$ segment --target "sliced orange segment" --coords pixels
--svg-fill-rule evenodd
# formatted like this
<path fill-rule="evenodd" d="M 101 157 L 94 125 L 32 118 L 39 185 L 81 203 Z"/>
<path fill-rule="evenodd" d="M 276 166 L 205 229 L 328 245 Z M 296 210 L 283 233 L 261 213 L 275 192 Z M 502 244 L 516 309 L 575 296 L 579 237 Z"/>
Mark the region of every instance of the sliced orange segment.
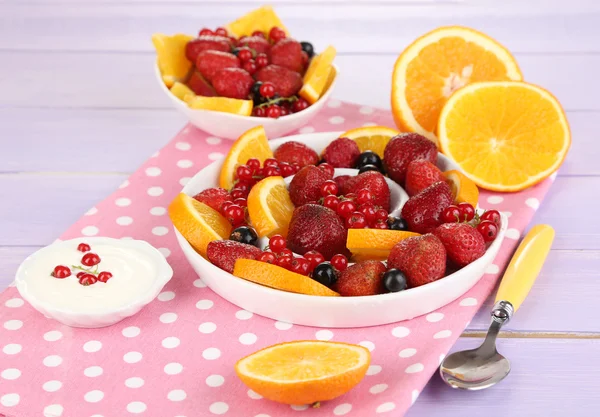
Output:
<path fill-rule="evenodd" d="M 255 31 L 261 31 L 267 35 L 268 35 L 271 29 L 276 26 L 284 30 L 289 36 L 289 32 L 285 27 L 271 6 L 263 6 L 248 13 L 234 21 L 226 25 L 225 27 L 229 32 L 237 37 L 246 36 L 250 36 Z"/>
<path fill-rule="evenodd" d="M 304 77 L 303 83 L 304 83 L 298 94 L 311 104 L 315 103 L 322 95 L 327 90 L 324 88 L 332 83 L 328 81 L 333 70 L 335 75 L 335 72 L 332 63 L 336 55 L 336 49 L 332 46 L 328 46 L 322 53 L 312 59 Z"/>
<path fill-rule="evenodd" d="M 237 166 L 245 164 L 249 159 L 254 158 L 258 159 L 262 163 L 267 159 L 273 157 L 273 153 L 269 145 L 265 131 L 262 126 L 257 126 L 247 131 L 234 142 L 222 166 L 219 178 L 220 187 L 228 190 L 232 188 L 234 183 L 234 176 Z"/>
<path fill-rule="evenodd" d="M 369 126 L 367 127 L 363 127 L 352 129 L 340 135 L 340 137 L 347 137 L 354 140 L 357 144 L 361 152 L 364 152 L 370 150 L 378 154 L 383 159 L 385 148 L 390 139 L 400 133 L 398 130 L 383 126 Z"/>
<path fill-rule="evenodd" d="M 187 102 L 192 100 L 196 95 L 190 88 L 184 84 L 176 81 L 170 89 L 171 93 L 172 93 L 178 98 L 183 101 Z"/>
<path fill-rule="evenodd" d="M 470 204 L 474 207 L 477 207 L 479 196 L 479 191 L 477 185 L 460 171 L 456 170 L 453 170 L 442 173 L 447 180 L 451 188 L 452 194 L 455 202 L 460 203 L 465 202 Z"/>
<path fill-rule="evenodd" d="M 179 193 L 172 201 L 168 209 L 169 216 L 175 227 L 192 246 L 198 252 L 205 257 L 208 243 L 215 240 L 227 239 L 231 231 L 231 224 L 219 212 L 183 193 Z"/>
<path fill-rule="evenodd" d="M 557 170 L 565 158 L 571 143 L 570 129 L 565 114 L 558 101 L 545 89 L 523 82 L 484 82 L 470 85 L 458 91 L 448 100 L 440 116 L 438 131 L 442 151 L 456 162 L 467 177 L 481 187 L 492 190 L 509 192 L 522 190 L 543 180 Z"/>
<path fill-rule="evenodd" d="M 185 57 L 185 50 L 186 44 L 194 37 L 183 34 L 178 34 L 170 36 L 158 33 L 152 36 L 152 42 L 156 50 L 158 59 L 158 65 L 164 82 L 169 89 L 176 81 L 184 81 L 186 78 L 193 64 Z"/>
<path fill-rule="evenodd" d="M 253 108 L 253 100 L 244 100 L 221 97 L 214 97 L 196 96 L 186 101 L 191 109 L 197 109 L 231 113 L 243 116 L 250 116 Z"/>
<path fill-rule="evenodd" d="M 347 247 L 352 254 L 352 259 L 356 261 L 373 259 L 374 260 L 386 260 L 388 257 L 392 248 L 399 242 L 410 237 L 417 236 L 420 234 L 412 232 L 392 230 L 372 229 L 349 229 L 347 237 Z"/>
<path fill-rule="evenodd" d="M 291 200 L 283 177 L 277 176 L 265 178 L 253 186 L 248 196 L 247 201 L 248 211 L 251 222 L 260 237 L 269 236 L 276 234 L 287 236 L 288 227 L 295 207 Z"/>
<path fill-rule="evenodd" d="M 337 342 L 315 341 L 295 341 L 271 346 L 254 353 L 238 361 L 235 366 L 235 371 L 244 384 L 257 393 L 268 399 L 281 403 L 296 405 L 312 404 L 333 399 L 348 392 L 358 384 L 365 376 L 371 360 L 370 351 L 362 346 Z"/>
<path fill-rule="evenodd" d="M 514 57 L 500 44 L 488 36 L 469 28 L 454 26 L 439 28 L 419 38 L 406 48 L 396 61 L 393 72 L 391 103 L 393 116 L 400 130 L 419 133 L 436 142 L 435 131 L 441 110 L 447 100 L 454 91 L 467 84 L 478 81 L 513 80 L 521 80 L 522 76 Z"/>
<path fill-rule="evenodd" d="M 339 296 L 339 294 L 331 290 L 327 287 L 306 276 L 295 273 L 278 266 L 263 262 L 253 260 L 239 259 L 235 263 L 233 275 L 265 286 L 285 291 L 302 294 L 320 296 Z"/>

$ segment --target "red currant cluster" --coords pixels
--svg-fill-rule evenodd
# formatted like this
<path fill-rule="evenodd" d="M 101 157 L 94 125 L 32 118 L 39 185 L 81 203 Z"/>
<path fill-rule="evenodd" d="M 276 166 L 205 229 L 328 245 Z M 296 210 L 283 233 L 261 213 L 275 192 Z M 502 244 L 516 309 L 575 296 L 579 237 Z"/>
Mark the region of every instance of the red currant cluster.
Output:
<path fill-rule="evenodd" d="M 76 274 L 80 284 L 86 286 L 91 285 L 99 281 L 106 283 L 113 276 L 112 273 L 106 271 L 98 272 L 98 268 L 97 266 L 101 261 L 100 257 L 96 254 L 91 252 L 91 246 L 85 243 L 80 243 L 77 248 L 78 251 L 85 253 L 81 260 L 81 264 L 89 268 L 73 265 L 72 268 L 82 270 Z M 63 279 L 69 277 L 72 273 L 69 267 L 62 265 L 57 265 L 50 275 L 56 278 Z M 94 270 L 90 269 L 95 266 Z"/>
<path fill-rule="evenodd" d="M 389 214 L 386 210 L 373 204 L 373 194 L 367 189 L 361 189 L 355 194 L 351 193 L 344 196 L 337 197 L 338 189 L 336 182 L 329 180 L 322 184 L 320 192 L 323 197 L 322 205 L 334 211 L 345 220 L 346 227 L 355 229 L 366 228 L 388 229 L 387 221 Z"/>
<path fill-rule="evenodd" d="M 253 50 L 246 46 L 234 49 L 233 53 L 237 55 L 240 60 L 243 69 L 247 71 L 252 76 L 257 70 L 266 66 L 270 63 L 268 57 L 265 53 L 259 53 L 254 56 Z"/>
<path fill-rule="evenodd" d="M 204 28 L 199 31 L 199 36 L 220 36 L 229 37 L 236 45 L 238 39 L 232 36 L 229 36 L 228 30 L 222 27 L 217 27 L 214 31 L 208 28 Z M 284 30 L 280 28 L 275 26 L 270 31 L 268 35 L 268 40 L 270 40 L 272 44 L 277 43 L 280 39 L 285 39 L 287 35 Z M 256 30 L 250 36 L 258 36 L 267 39 L 266 35 L 263 31 Z M 248 37 L 243 35 L 239 40 L 242 41 Z"/>
<path fill-rule="evenodd" d="M 496 210 L 486 210 L 480 217 L 476 212 L 473 206 L 468 203 L 464 202 L 457 205 L 452 205 L 446 208 L 442 214 L 442 219 L 443 223 L 449 223 L 472 222 L 473 224 L 481 234 L 486 242 L 492 242 L 496 237 L 501 224 L 501 218 L 500 213 Z"/>
<path fill-rule="evenodd" d="M 254 101 L 256 105 L 253 109 L 253 115 L 257 117 L 262 117 L 277 118 L 302 111 L 309 107 L 309 103 L 305 99 L 295 96 L 284 98 L 277 97 L 275 90 L 275 86 L 270 82 L 264 82 L 257 81 L 253 86 L 251 90 Z"/>

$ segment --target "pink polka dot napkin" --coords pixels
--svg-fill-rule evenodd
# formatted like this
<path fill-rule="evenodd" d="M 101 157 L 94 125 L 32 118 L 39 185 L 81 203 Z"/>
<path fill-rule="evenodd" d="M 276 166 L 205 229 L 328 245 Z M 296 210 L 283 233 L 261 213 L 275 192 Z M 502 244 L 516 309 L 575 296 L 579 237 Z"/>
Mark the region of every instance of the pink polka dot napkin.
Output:
<path fill-rule="evenodd" d="M 509 215 L 509 228 L 500 254 L 477 285 L 454 302 L 428 315 L 395 324 L 361 329 L 318 329 L 270 320 L 240 309 L 214 294 L 188 265 L 177 244 L 166 210 L 170 201 L 199 169 L 226 154 L 231 142 L 207 135 L 188 125 L 166 146 L 154 155 L 111 195 L 91 209 L 63 235 L 60 239 L 99 235 L 120 238 L 144 239 L 160 249 L 174 269 L 174 277 L 157 299 L 136 315 L 108 328 L 87 330 L 70 328 L 45 318 L 22 300 L 15 288 L 8 288 L 0 297 L 0 412 L 7 416 L 118 417 L 126 416 L 185 417 L 220 415 L 236 417 L 282 417 L 309 414 L 313 416 L 347 416 L 404 415 L 484 300 L 488 297 L 524 230 L 551 184 L 552 178 L 522 193 L 498 195 L 483 191 L 480 206 L 502 210 Z M 333 340 L 360 344 L 372 351 L 372 363 L 364 380 L 349 394 L 310 410 L 304 405 L 290 406 L 273 403 L 248 390 L 235 375 L 233 365 L 240 358 L 268 345 L 299 339 Z M 331 100 L 310 126 L 301 127 L 300 132 L 343 130 L 366 125 L 393 125 L 390 112 Z"/>

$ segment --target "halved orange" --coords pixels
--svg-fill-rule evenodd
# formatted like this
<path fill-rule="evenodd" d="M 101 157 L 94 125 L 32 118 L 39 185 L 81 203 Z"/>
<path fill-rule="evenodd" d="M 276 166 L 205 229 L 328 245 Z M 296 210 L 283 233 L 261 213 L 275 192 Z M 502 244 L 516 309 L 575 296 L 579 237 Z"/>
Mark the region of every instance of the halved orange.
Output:
<path fill-rule="evenodd" d="M 267 236 L 271 236 L 275 234 L 287 235 L 288 228 L 295 207 L 291 200 L 283 177 L 277 176 L 265 178 L 253 186 L 248 196 L 247 201 L 248 213 L 252 224 L 260 237 Z"/>
<path fill-rule="evenodd" d="M 167 87 L 171 87 L 176 81 L 184 81 L 186 78 L 193 64 L 186 58 L 185 51 L 186 44 L 194 37 L 183 34 L 177 34 L 170 36 L 158 33 L 152 35 L 152 42 L 156 50 L 157 54 L 158 65 L 161 72 L 162 78 Z"/>
<path fill-rule="evenodd" d="M 244 259 L 238 259 L 235 264 L 234 268 L 233 275 L 262 285 L 281 290 L 291 292 L 302 294 L 320 296 L 339 296 L 339 294 L 331 290 L 327 287 L 306 276 L 295 273 L 275 265 L 259 261 Z"/>
<path fill-rule="evenodd" d="M 188 86 L 184 84 L 176 81 L 170 89 L 171 93 L 181 100 L 187 102 L 191 101 L 196 95 Z"/>
<path fill-rule="evenodd" d="M 383 159 L 385 147 L 391 138 L 401 133 L 395 129 L 383 126 L 368 126 L 366 127 L 362 127 L 349 130 L 340 135 L 340 137 L 346 137 L 354 140 L 357 144 L 361 152 L 361 153 L 369 150 L 375 152 Z"/>
<path fill-rule="evenodd" d="M 326 86 L 332 83 L 329 81 L 332 71 L 335 75 L 335 70 L 332 65 L 332 63 L 336 55 L 336 49 L 332 46 L 328 46 L 322 53 L 312 59 L 303 79 L 303 85 L 298 94 L 311 104 L 315 103 L 322 95 L 326 90 Z"/>
<path fill-rule="evenodd" d="M 269 145 L 267 136 L 263 126 L 257 126 L 245 132 L 234 142 L 227 155 L 220 172 L 219 181 L 220 187 L 228 190 L 232 188 L 234 183 L 234 176 L 237 166 L 245 164 L 249 159 L 254 158 L 258 159 L 262 163 L 267 159 L 273 157 L 273 153 Z"/>
<path fill-rule="evenodd" d="M 570 129 L 564 112 L 556 98 L 540 87 L 523 82 L 483 82 L 469 85 L 458 91 L 448 100 L 441 113 L 438 128 L 441 150 L 458 164 L 465 175 L 479 186 L 490 190 L 510 192 L 522 190 L 543 180 L 557 170 L 565 158 L 571 143 Z"/>
<path fill-rule="evenodd" d="M 268 35 L 271 29 L 276 26 L 284 30 L 289 36 L 289 32 L 284 25 L 271 6 L 263 6 L 248 13 L 234 21 L 226 25 L 225 27 L 229 32 L 237 37 L 250 36 L 253 32 L 258 30 Z"/>
<path fill-rule="evenodd" d="M 477 207 L 479 196 L 479 191 L 477 185 L 460 171 L 456 170 L 452 170 L 443 173 L 451 189 L 454 201 L 457 203 L 465 202 L 470 204 L 474 207 Z"/>
<path fill-rule="evenodd" d="M 435 131 L 441 110 L 447 100 L 454 91 L 467 84 L 478 81 L 513 80 L 521 80 L 522 76 L 514 57 L 501 45 L 493 39 L 472 29 L 456 26 L 438 28 L 420 37 L 405 49 L 396 61 L 393 72 L 391 102 L 394 119 L 400 130 L 420 133 L 433 141 L 437 141 Z"/>
<path fill-rule="evenodd" d="M 176 228 L 198 253 L 205 257 L 208 243 L 215 240 L 227 239 L 231 231 L 231 224 L 220 213 L 208 206 L 183 193 L 179 193 L 173 200 L 169 206 L 168 211 L 171 220 Z"/>
<path fill-rule="evenodd" d="M 352 254 L 352 259 L 356 261 L 367 260 L 386 260 L 388 257 L 392 248 L 399 242 L 410 237 L 419 236 L 419 234 L 413 232 L 392 230 L 376 229 L 349 229 L 348 232 L 346 245 Z"/>
<path fill-rule="evenodd" d="M 370 351 L 362 346 L 336 342 L 310 340 L 312 341 L 296 341 L 274 345 L 263 349 L 243 358 L 236 363 L 235 368 L 236 373 L 243 383 L 255 392 L 266 398 L 280 403 L 296 405 L 312 404 L 333 399 L 348 392 L 358 384 L 365 376 L 371 360 Z"/>
<path fill-rule="evenodd" d="M 231 113 L 243 116 L 251 116 L 253 105 L 253 100 L 245 100 L 222 97 L 214 97 L 196 96 L 190 99 L 185 100 L 190 108 L 195 109 L 208 110 L 222 112 Z"/>

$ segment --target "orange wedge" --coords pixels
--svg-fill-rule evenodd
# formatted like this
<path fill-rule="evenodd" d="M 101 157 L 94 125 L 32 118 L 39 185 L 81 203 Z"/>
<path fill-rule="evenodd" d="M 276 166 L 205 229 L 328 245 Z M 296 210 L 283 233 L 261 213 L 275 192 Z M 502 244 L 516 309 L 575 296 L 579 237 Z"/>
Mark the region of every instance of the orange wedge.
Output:
<path fill-rule="evenodd" d="M 262 285 L 281 290 L 291 292 L 302 294 L 320 296 L 339 296 L 339 294 L 331 290 L 327 287 L 306 276 L 295 273 L 278 266 L 263 262 L 253 260 L 239 259 L 235 263 L 233 275 Z"/>
<path fill-rule="evenodd" d="M 388 257 L 392 248 L 399 242 L 410 237 L 417 236 L 420 234 L 412 232 L 392 230 L 372 229 L 349 229 L 347 237 L 347 247 L 352 254 L 352 259 L 356 261 L 373 259 L 374 260 L 386 260 Z"/>
<path fill-rule="evenodd" d="M 567 154 L 571 143 L 570 130 L 565 114 L 558 101 L 547 91 L 537 86 L 522 82 L 486 82 L 472 84 L 456 92 L 448 101 L 441 112 L 438 129 L 440 145 L 443 152 L 455 161 L 467 177 L 479 186 L 490 190 L 507 192 L 520 191 L 545 179 L 559 168 Z"/>
<path fill-rule="evenodd" d="M 234 183 L 234 176 L 237 166 L 245 164 L 249 159 L 254 158 L 258 159 L 261 163 L 265 160 L 273 157 L 273 153 L 268 143 L 268 139 L 262 126 L 257 126 L 247 131 L 234 142 L 222 166 L 219 178 L 220 187 L 228 190 L 232 188 Z"/>
<path fill-rule="evenodd" d="M 288 227 L 295 207 L 291 200 L 283 177 L 277 176 L 265 178 L 253 186 L 247 198 L 247 204 L 250 220 L 260 237 L 269 236 L 276 234 L 287 236 Z"/>
<path fill-rule="evenodd" d="M 196 95 L 188 86 L 184 84 L 176 81 L 170 89 L 171 93 L 172 93 L 178 98 L 183 101 L 187 102 L 192 100 Z"/>
<path fill-rule="evenodd" d="M 371 356 L 369 350 L 361 346 L 336 342 L 312 341 L 297 341 L 279 344 L 265 348 L 238 361 L 235 366 L 235 371 L 244 384 L 257 393 L 270 400 L 286 404 L 304 405 L 330 400 L 346 393 L 356 386 L 365 376 L 371 360 Z"/>
<path fill-rule="evenodd" d="M 328 46 L 322 53 L 312 59 L 304 77 L 303 83 L 304 83 L 298 94 L 311 104 L 313 104 L 318 100 L 326 90 L 326 86 L 331 84 L 330 78 L 332 71 L 335 77 L 335 70 L 332 65 L 332 63 L 336 55 L 336 49 L 332 46 Z"/>
<path fill-rule="evenodd" d="M 454 91 L 467 84 L 478 81 L 513 80 L 521 80 L 522 76 L 515 59 L 503 46 L 488 36 L 469 28 L 454 26 L 439 28 L 420 37 L 405 49 L 396 61 L 393 72 L 391 102 L 394 119 L 400 130 L 419 133 L 436 142 L 435 131 L 441 110 L 447 100 Z"/>
<path fill-rule="evenodd" d="M 156 50 L 158 59 L 158 65 L 161 72 L 162 78 L 166 85 L 170 87 L 177 81 L 184 81 L 186 78 L 193 64 L 185 57 L 185 50 L 186 44 L 194 37 L 183 34 L 178 34 L 171 36 L 158 33 L 151 36 L 152 42 Z"/>
<path fill-rule="evenodd" d="M 457 203 L 465 202 L 470 204 L 474 207 L 477 207 L 479 196 L 479 191 L 477 185 L 460 171 L 456 170 L 452 170 L 443 173 L 443 174 L 450 186 L 454 200 Z"/>
<path fill-rule="evenodd" d="M 205 257 L 208 243 L 215 240 L 227 239 L 231 231 L 231 224 L 219 212 L 183 193 L 179 193 L 172 201 L 168 209 L 169 216 L 175 227 L 192 246 L 198 252 Z"/>
<path fill-rule="evenodd" d="M 400 133 L 398 130 L 383 126 L 369 126 L 367 127 L 363 127 L 352 129 L 340 135 L 340 137 L 346 137 L 354 140 L 357 144 L 361 152 L 361 153 L 369 150 L 375 152 L 383 159 L 385 148 L 390 139 Z"/>
<path fill-rule="evenodd" d="M 216 111 L 236 114 L 242 116 L 251 116 L 253 105 L 253 100 L 244 100 L 221 97 L 214 97 L 196 96 L 190 99 L 185 100 L 190 108 L 195 109 Z"/>
<path fill-rule="evenodd" d="M 250 36 L 255 31 L 261 31 L 267 35 L 268 35 L 271 29 L 276 26 L 284 30 L 289 36 L 289 32 L 285 27 L 271 6 L 263 6 L 248 13 L 234 21 L 226 25 L 225 27 L 229 32 L 237 37 Z"/>

